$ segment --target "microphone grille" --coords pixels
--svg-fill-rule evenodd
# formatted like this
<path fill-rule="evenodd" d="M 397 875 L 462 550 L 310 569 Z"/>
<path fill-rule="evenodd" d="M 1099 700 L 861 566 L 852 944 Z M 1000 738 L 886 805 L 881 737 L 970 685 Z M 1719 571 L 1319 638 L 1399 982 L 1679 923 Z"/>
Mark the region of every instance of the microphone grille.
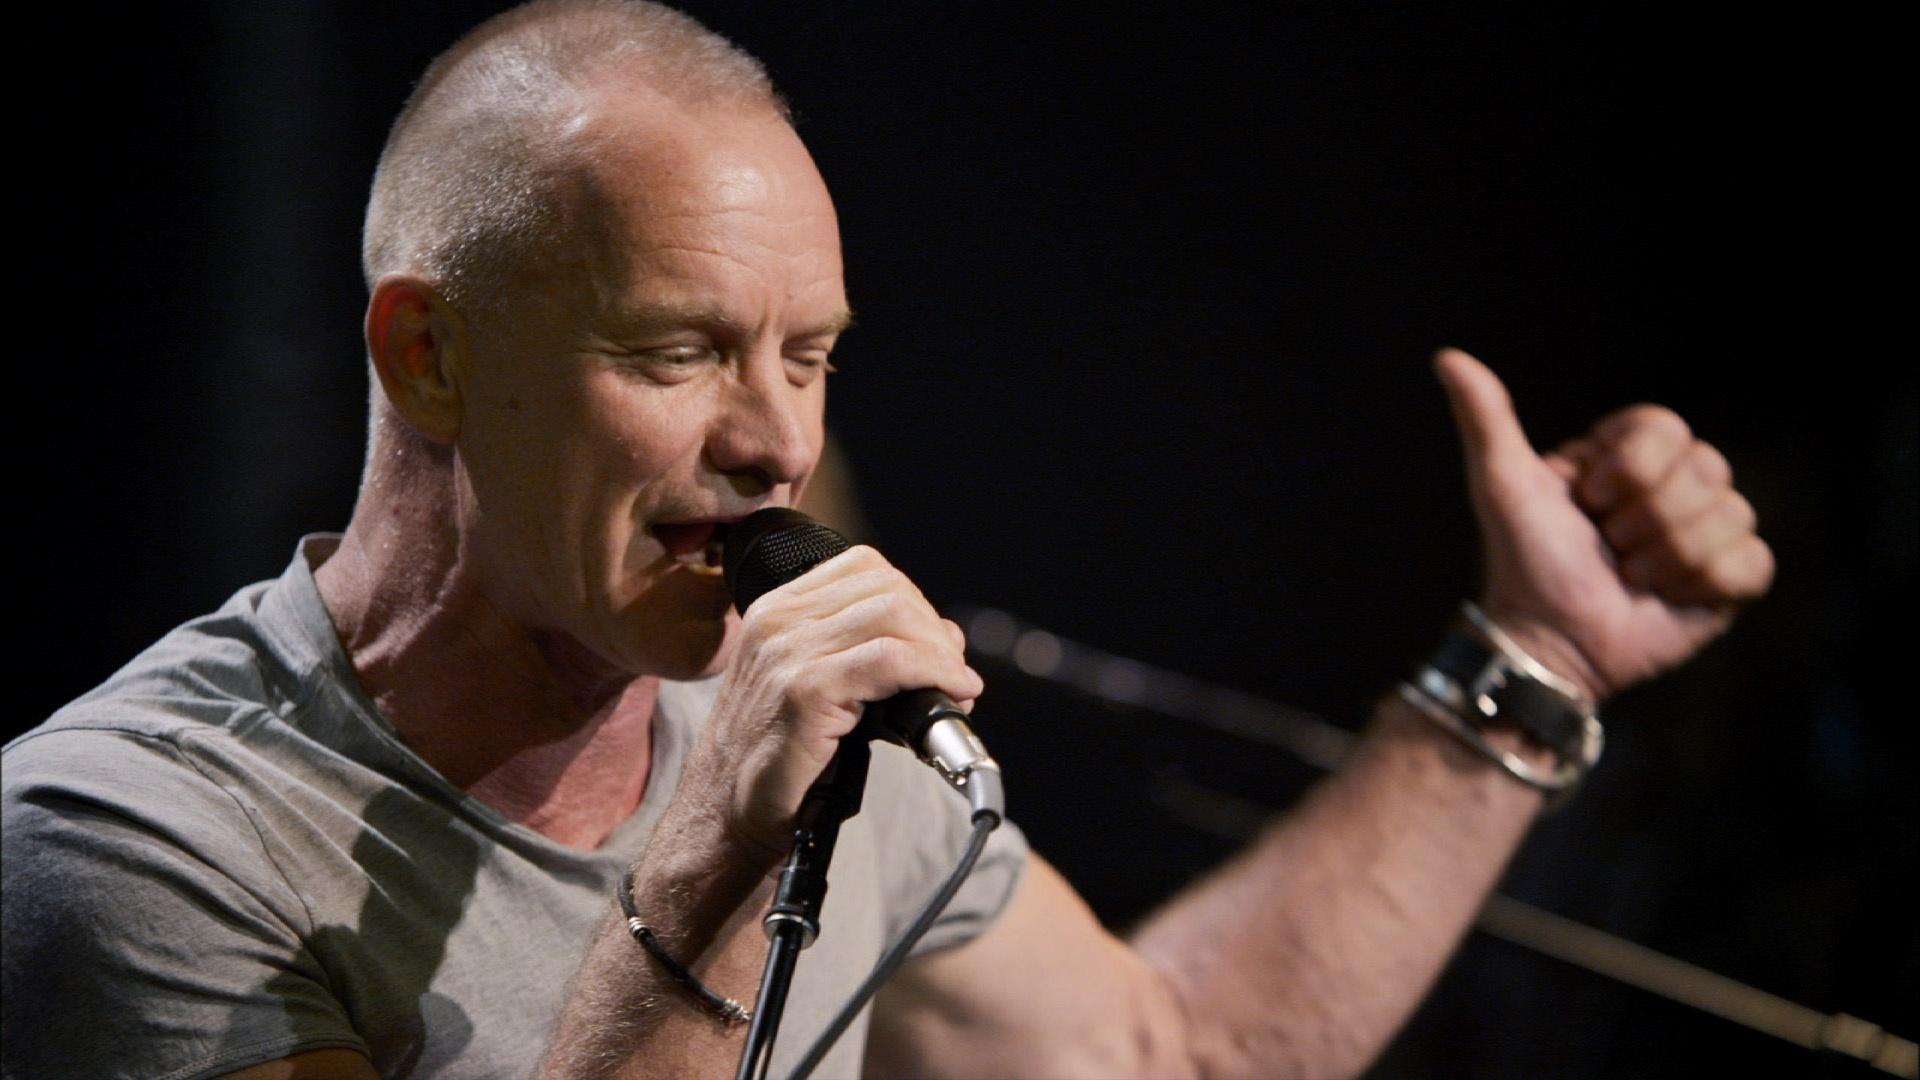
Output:
<path fill-rule="evenodd" d="M 727 530 L 723 555 L 724 576 L 739 611 L 743 612 L 762 595 L 802 575 L 815 566 L 852 546 L 839 533 L 798 511 L 787 508 L 766 508 L 750 515 Z"/>

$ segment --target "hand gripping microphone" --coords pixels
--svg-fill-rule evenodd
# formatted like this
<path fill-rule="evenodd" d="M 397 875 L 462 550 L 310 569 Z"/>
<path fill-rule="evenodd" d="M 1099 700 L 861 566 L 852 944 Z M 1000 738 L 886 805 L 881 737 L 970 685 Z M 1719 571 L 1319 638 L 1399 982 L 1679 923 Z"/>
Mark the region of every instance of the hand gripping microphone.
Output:
<path fill-rule="evenodd" d="M 879 738 L 907 747 L 969 799 L 975 820 L 984 812 L 1004 820 L 1004 789 L 1000 768 L 968 725 L 967 716 L 948 696 L 932 688 L 903 691 L 884 701 L 867 704 L 856 737 Z M 742 614 L 763 594 L 795 579 L 852 545 L 834 530 L 793 509 L 771 507 L 755 512 L 729 528 L 725 534 L 723 562 L 725 580 Z"/>

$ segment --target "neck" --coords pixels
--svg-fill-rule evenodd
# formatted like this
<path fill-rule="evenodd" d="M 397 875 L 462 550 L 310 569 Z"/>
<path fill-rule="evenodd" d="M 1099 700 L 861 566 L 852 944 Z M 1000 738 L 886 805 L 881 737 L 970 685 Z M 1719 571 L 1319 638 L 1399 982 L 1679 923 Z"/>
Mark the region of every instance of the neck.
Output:
<path fill-rule="evenodd" d="M 648 782 L 653 718 L 660 680 L 617 671 L 570 639 L 514 625 L 482 594 L 443 507 L 418 484 L 368 483 L 340 548 L 315 572 L 320 594 L 362 685 L 407 746 L 451 782 L 509 818 L 571 847 L 593 849 L 636 808 Z M 409 491 L 406 500 L 384 499 L 382 491 Z"/>

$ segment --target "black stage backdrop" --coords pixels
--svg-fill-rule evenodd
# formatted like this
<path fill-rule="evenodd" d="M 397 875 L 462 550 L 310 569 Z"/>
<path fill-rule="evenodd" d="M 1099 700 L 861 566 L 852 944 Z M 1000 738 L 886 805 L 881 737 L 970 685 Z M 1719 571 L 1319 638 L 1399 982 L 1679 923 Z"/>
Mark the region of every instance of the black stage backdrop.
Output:
<path fill-rule="evenodd" d="M 1916 1034 L 1914 721 L 1917 387 L 1907 324 L 1896 315 L 1892 52 L 1883 30 L 1814 14 L 1780 24 L 1659 6 L 1431 10 L 1382 3 L 1174 13 L 1155 7 L 698 4 L 694 13 L 767 60 L 837 196 L 859 328 L 845 339 L 829 409 L 882 547 L 939 600 L 1000 606 L 1066 635 L 1355 723 L 1474 587 L 1477 559 L 1446 407 L 1424 364 L 1441 343 L 1473 349 L 1507 378 L 1536 443 L 1559 442 L 1603 411 L 1643 399 L 1670 403 L 1727 452 L 1780 557 L 1778 590 L 1692 668 L 1613 707 L 1608 755 L 1580 798 L 1541 825 L 1504 885 L 1508 892 L 1826 1011 L 1845 1011 Z M 21 264 L 31 282 L 15 356 L 30 449 L 27 695 L 8 731 L 24 730 L 172 625 L 283 567 L 299 534 L 345 523 L 360 462 L 364 408 L 357 243 L 360 208 L 385 127 L 427 59 L 492 7 L 352 2 L 79 11 L 15 48 L 50 51 L 64 72 L 23 100 Z M 995 667 L 980 713 L 1009 768 L 1015 814 L 1117 927 L 1230 848 L 1139 794 L 1168 775 L 1277 807 L 1296 799 L 1311 772 L 1279 755 L 1079 699 Z M 1853 1076 L 1865 1070 L 1805 1052 L 1477 935 L 1376 1075 L 1677 1076 L 1699 1067 Z"/>

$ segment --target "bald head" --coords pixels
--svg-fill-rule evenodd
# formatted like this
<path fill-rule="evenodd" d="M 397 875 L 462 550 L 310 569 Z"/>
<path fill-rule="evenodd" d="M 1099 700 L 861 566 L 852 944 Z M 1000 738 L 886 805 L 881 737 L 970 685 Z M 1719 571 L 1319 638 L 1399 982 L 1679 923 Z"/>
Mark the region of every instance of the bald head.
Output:
<path fill-rule="evenodd" d="M 494 17 L 464 37 L 431 64 L 393 126 L 377 168 L 363 235 L 363 269 L 370 287 L 387 273 L 420 275 L 469 318 L 483 319 L 501 309 L 515 272 L 535 264 L 567 238 L 569 184 L 590 164 L 591 144 L 576 136 L 594 95 L 618 85 L 682 106 L 785 110 L 759 62 L 681 12 L 635 0 L 538 0 Z"/>

